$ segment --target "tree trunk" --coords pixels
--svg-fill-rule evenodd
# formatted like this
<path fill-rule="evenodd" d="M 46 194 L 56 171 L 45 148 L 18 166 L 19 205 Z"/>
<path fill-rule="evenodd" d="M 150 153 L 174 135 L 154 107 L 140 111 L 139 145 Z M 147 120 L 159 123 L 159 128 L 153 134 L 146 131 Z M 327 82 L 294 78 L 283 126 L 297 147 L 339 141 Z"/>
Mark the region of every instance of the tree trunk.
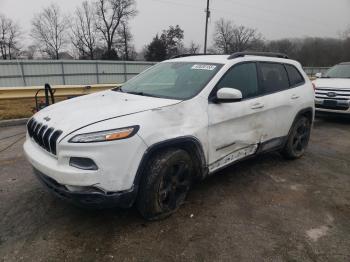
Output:
<path fill-rule="evenodd" d="M 124 31 L 124 38 L 125 52 L 125 60 L 127 61 L 129 60 L 128 45 L 127 36 Z"/>
<path fill-rule="evenodd" d="M 94 60 L 94 56 L 93 51 L 94 50 L 90 49 L 90 59 L 93 60 Z"/>

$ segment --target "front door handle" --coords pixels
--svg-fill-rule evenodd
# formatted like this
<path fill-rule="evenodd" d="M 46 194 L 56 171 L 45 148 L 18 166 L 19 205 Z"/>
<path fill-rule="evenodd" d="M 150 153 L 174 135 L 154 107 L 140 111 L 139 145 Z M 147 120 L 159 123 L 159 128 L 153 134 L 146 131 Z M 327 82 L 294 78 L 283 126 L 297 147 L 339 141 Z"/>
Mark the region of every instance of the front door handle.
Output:
<path fill-rule="evenodd" d="M 291 99 L 295 100 L 299 98 L 301 96 L 294 94 L 291 96 Z"/>
<path fill-rule="evenodd" d="M 251 105 L 251 109 L 259 109 L 264 108 L 264 104 L 263 104 L 259 102 Z"/>

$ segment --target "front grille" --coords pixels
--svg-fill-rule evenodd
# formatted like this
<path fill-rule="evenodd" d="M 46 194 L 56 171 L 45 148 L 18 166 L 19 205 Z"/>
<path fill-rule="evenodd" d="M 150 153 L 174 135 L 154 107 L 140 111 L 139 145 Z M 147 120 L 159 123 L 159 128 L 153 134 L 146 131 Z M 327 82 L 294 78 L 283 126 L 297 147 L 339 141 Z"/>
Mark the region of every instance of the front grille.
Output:
<path fill-rule="evenodd" d="M 350 100 L 350 86 L 349 89 L 345 89 L 327 88 L 316 88 L 315 93 L 316 98 L 318 99 L 337 100 L 345 101 Z"/>
<path fill-rule="evenodd" d="M 47 151 L 55 155 L 56 155 L 57 141 L 62 132 L 61 130 L 55 130 L 55 129 L 37 121 L 33 118 L 28 122 L 27 127 L 28 133 L 29 135 L 36 143 Z"/>

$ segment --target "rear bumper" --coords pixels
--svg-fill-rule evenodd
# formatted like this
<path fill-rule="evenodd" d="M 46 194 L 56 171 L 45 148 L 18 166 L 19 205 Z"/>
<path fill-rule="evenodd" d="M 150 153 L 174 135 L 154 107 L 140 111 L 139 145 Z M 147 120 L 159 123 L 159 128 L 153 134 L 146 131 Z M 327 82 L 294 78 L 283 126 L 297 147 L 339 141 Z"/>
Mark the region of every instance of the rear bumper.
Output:
<path fill-rule="evenodd" d="M 37 177 L 42 184 L 52 193 L 59 198 L 78 206 L 86 208 L 99 209 L 110 208 L 115 207 L 128 208 L 132 206 L 136 198 L 137 192 L 136 187 L 128 191 L 116 192 L 111 192 L 105 193 L 91 187 L 86 191 L 73 192 L 68 190 L 66 186 L 59 184 L 58 182 L 42 173 L 38 170 L 34 168 L 34 172 Z"/>

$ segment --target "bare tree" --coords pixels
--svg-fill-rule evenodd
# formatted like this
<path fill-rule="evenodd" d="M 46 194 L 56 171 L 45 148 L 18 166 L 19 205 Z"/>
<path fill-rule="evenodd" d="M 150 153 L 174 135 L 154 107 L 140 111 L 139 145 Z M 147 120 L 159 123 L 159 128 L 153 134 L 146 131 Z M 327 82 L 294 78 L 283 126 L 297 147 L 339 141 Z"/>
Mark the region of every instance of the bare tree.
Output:
<path fill-rule="evenodd" d="M 290 57 L 294 58 L 296 57 L 297 49 L 298 47 L 296 42 L 289 39 L 283 39 L 279 40 L 269 41 L 267 44 L 267 50 L 273 52 L 278 52 L 287 54 Z"/>
<path fill-rule="evenodd" d="M 0 15 L 0 52 L 2 59 L 6 60 L 7 59 L 12 59 L 16 57 L 20 52 L 19 42 L 21 35 L 18 24 L 16 23 L 12 20 L 2 15 Z"/>
<path fill-rule="evenodd" d="M 262 38 L 260 34 L 258 33 L 256 29 L 251 28 L 241 25 L 239 26 L 235 26 L 234 30 L 233 31 L 233 40 L 231 44 L 231 52 L 238 52 L 247 50 L 253 47 L 255 43 L 261 39 Z"/>
<path fill-rule="evenodd" d="M 119 51 L 122 55 L 121 54 L 122 59 L 126 60 L 126 61 L 130 59 L 131 58 L 130 56 L 132 52 L 134 52 L 133 47 L 131 44 L 133 37 L 132 35 L 128 24 L 127 21 L 121 21 L 120 26 L 120 27 L 118 30 L 118 34 L 117 47 Z"/>
<path fill-rule="evenodd" d="M 40 47 L 43 52 L 47 54 L 50 58 L 55 59 L 59 59 L 59 55 L 66 46 L 68 41 L 67 39 L 69 24 L 69 19 L 61 13 L 60 7 L 55 4 L 53 4 L 48 7 L 44 8 L 42 12 L 36 15 L 32 22 L 32 27 L 31 36 L 35 39 L 37 43 Z"/>
<path fill-rule="evenodd" d="M 222 17 L 220 20 L 216 22 L 215 27 L 214 41 L 214 45 L 218 50 L 218 51 L 222 53 L 227 54 L 231 52 L 231 45 L 233 41 L 234 37 L 233 30 L 234 32 L 234 26 L 232 22 L 230 21 L 225 21 Z"/>
<path fill-rule="evenodd" d="M 187 50 L 188 53 L 191 54 L 196 54 L 198 53 L 200 49 L 200 45 L 195 43 L 195 42 L 192 41 L 190 44 L 188 49 Z"/>
<path fill-rule="evenodd" d="M 25 55 L 26 53 L 27 59 L 31 60 L 35 58 L 35 55 L 37 51 L 38 47 L 35 45 L 29 45 L 25 51 L 24 50 Z"/>
<path fill-rule="evenodd" d="M 96 24 L 97 20 L 96 12 L 88 1 L 84 1 L 81 6 L 76 9 L 75 14 L 75 20 L 73 24 L 71 29 L 72 33 L 72 43 L 79 53 L 80 57 L 84 57 L 88 56 L 92 61 L 94 58 L 94 52 L 97 46 L 97 38 L 98 40 Z"/>
<path fill-rule="evenodd" d="M 237 26 L 231 21 L 227 21 L 221 18 L 216 24 L 214 38 L 214 45 L 218 50 L 219 52 L 227 54 L 229 53 L 243 51 L 250 49 L 261 49 L 262 38 L 261 34 L 255 29 L 247 27 L 241 25 Z"/>
<path fill-rule="evenodd" d="M 113 49 L 113 45 L 115 44 L 117 31 L 122 21 L 126 21 L 130 18 L 136 15 L 137 11 L 136 12 L 135 0 L 97 0 L 97 13 L 98 19 L 97 24 L 97 28 L 100 32 L 105 42 L 107 50 L 106 58 L 116 58 L 117 55 Z"/>

